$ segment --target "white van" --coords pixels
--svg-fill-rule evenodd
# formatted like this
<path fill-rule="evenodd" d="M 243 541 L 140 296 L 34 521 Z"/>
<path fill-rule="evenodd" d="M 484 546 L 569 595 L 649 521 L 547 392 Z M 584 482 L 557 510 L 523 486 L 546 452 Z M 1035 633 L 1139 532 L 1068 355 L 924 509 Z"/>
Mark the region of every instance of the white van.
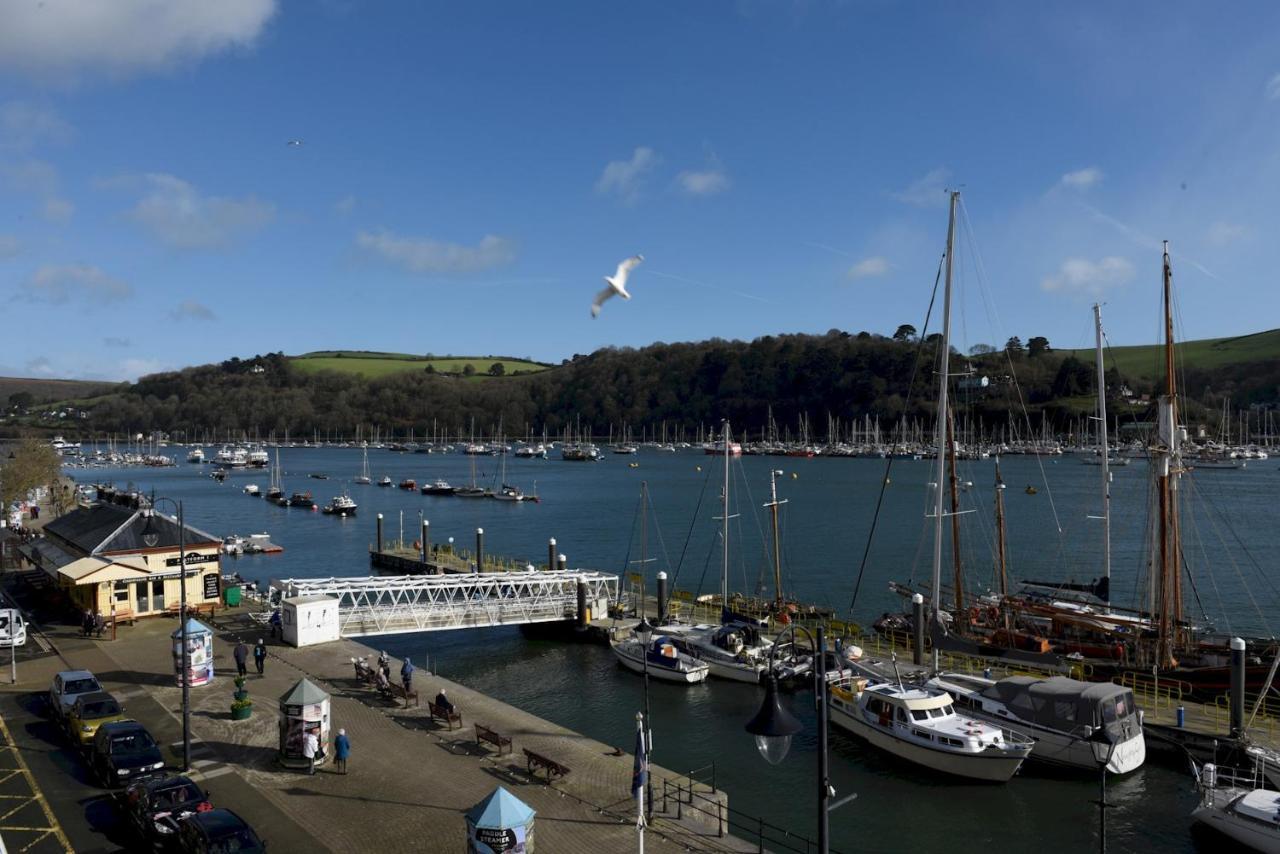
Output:
<path fill-rule="evenodd" d="M 27 630 L 25 621 L 20 611 L 10 608 L 1 608 L 0 613 L 0 647 L 15 645 L 24 646 L 27 639 Z"/>

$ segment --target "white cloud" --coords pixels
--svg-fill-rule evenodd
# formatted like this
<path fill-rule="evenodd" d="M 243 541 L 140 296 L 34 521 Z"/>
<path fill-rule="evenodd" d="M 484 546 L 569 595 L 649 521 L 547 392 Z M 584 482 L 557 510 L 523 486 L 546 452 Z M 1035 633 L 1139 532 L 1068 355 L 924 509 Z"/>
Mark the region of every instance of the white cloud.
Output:
<path fill-rule="evenodd" d="M 50 196 L 44 200 L 42 211 L 43 216 L 48 220 L 55 223 L 63 224 L 69 221 L 75 212 L 75 205 L 63 198 Z"/>
<path fill-rule="evenodd" d="M 119 363 L 119 367 L 116 378 L 133 381 L 142 376 L 157 373 L 170 369 L 167 363 L 153 359 L 146 359 L 133 358 L 123 360 Z"/>
<path fill-rule="evenodd" d="M 889 272 L 891 266 L 887 259 L 881 256 L 871 256 L 856 262 L 849 270 L 847 276 L 853 280 L 882 276 Z"/>
<path fill-rule="evenodd" d="M 52 377 L 56 376 L 57 372 L 48 358 L 43 356 L 38 356 L 27 361 L 25 365 L 26 371 L 29 376 L 40 377 Z"/>
<path fill-rule="evenodd" d="M 22 249 L 22 244 L 16 236 L 4 234 L 0 234 L 0 259 L 6 259 L 14 257 L 21 253 Z"/>
<path fill-rule="evenodd" d="M 700 196 L 713 195 L 724 191 L 730 188 L 731 183 L 729 178 L 722 168 L 717 166 L 703 171 L 683 171 L 677 177 L 677 181 L 683 191 L 688 194 Z"/>
<path fill-rule="evenodd" d="M 637 198 L 644 175 L 658 164 L 659 158 L 651 148 L 642 146 L 636 148 L 629 160 L 612 161 L 607 164 L 595 185 L 596 192 L 600 194 L 616 194 L 625 201 L 632 202 Z"/>
<path fill-rule="evenodd" d="M 215 313 L 207 306 L 194 300 L 188 299 L 179 304 L 170 314 L 174 320 L 194 320 L 207 321 L 216 319 Z"/>
<path fill-rule="evenodd" d="M 891 197 L 901 202 L 919 207 L 941 207 L 947 203 L 946 188 L 946 183 L 950 177 L 950 173 L 948 169 L 940 167 L 930 171 L 901 191 L 890 193 Z"/>
<path fill-rule="evenodd" d="M 0 64 L 35 77 L 68 83 L 82 76 L 103 73 L 117 77 L 194 62 L 230 48 L 250 48 L 276 11 L 276 0 L 113 0 L 109 2 L 45 2 L 8 2 L 4 4 L 4 26 L 0 28 Z"/>
<path fill-rule="evenodd" d="M 339 214 L 344 216 L 348 215 L 354 210 L 357 201 L 355 195 L 348 195 L 336 202 L 333 206 L 334 211 Z"/>
<path fill-rule="evenodd" d="M 1252 230 L 1248 226 L 1220 221 L 1212 224 L 1208 230 L 1206 237 L 1209 243 L 1215 247 L 1224 247 L 1236 242 L 1249 238 L 1252 234 Z"/>
<path fill-rule="evenodd" d="M 1064 174 L 1059 181 L 1062 186 L 1081 190 L 1089 188 L 1101 182 L 1103 175 L 1102 171 L 1097 167 L 1088 167 Z"/>
<path fill-rule="evenodd" d="M 411 272 L 424 274 L 469 273 L 488 269 L 511 263 L 515 257 L 515 246 L 507 238 L 487 234 L 473 247 L 421 237 L 400 236 L 384 231 L 379 233 L 359 232 L 356 239 L 358 246 Z"/>
<path fill-rule="evenodd" d="M 51 108 L 20 101 L 10 101 L 0 106 L 0 149 L 26 151 L 43 142 L 63 144 L 69 141 L 74 134 L 73 129 Z"/>
<path fill-rule="evenodd" d="M 111 277 L 99 268 L 87 265 L 41 266 L 28 280 L 21 291 L 21 295 L 28 300 L 53 304 L 65 304 L 72 301 L 89 301 L 97 303 L 106 303 L 124 300 L 132 296 L 133 290 L 129 284 Z"/>
<path fill-rule="evenodd" d="M 1271 100 L 1275 100 L 1280 99 L 1280 72 L 1270 78 L 1265 88 L 1266 97 Z"/>
<path fill-rule="evenodd" d="M 1099 296 L 1109 289 L 1124 285 L 1133 278 L 1135 272 L 1132 264 L 1125 257 L 1107 256 L 1096 262 L 1081 258 L 1071 258 L 1064 261 L 1057 273 L 1043 279 L 1041 286 L 1043 291 L 1081 294 L 1091 296 Z"/>
<path fill-rule="evenodd" d="M 229 243 L 235 238 L 262 228 L 275 218 L 275 206 L 251 196 L 239 199 L 202 195 L 189 183 L 172 175 L 160 173 L 152 173 L 139 177 L 127 177 L 107 182 L 107 186 L 144 186 L 146 193 L 128 215 L 164 242 L 177 248 L 194 249 L 217 247 Z"/>

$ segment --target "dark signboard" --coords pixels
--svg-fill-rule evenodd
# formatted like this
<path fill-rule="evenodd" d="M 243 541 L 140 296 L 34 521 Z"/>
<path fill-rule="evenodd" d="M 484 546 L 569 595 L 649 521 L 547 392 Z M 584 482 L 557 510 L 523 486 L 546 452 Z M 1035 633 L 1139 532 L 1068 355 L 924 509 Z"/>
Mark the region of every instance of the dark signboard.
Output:
<path fill-rule="evenodd" d="M 217 554 L 204 554 L 192 552 L 185 555 L 185 564 L 189 566 L 198 564 L 215 562 L 219 559 Z M 182 563 L 182 559 L 177 557 L 166 558 L 165 565 L 169 567 L 177 567 Z"/>
<path fill-rule="evenodd" d="M 220 592 L 220 575 L 216 573 L 204 575 L 204 600 L 218 600 Z"/>

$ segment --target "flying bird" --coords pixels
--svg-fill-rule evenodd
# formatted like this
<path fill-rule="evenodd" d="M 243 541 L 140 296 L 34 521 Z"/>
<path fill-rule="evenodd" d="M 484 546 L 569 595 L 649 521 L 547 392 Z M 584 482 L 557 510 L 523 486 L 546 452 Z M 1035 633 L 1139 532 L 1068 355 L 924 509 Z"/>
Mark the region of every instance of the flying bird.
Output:
<path fill-rule="evenodd" d="M 300 139 L 292 139 L 287 142 L 287 147 L 300 147 L 303 145 L 303 141 Z"/>
<path fill-rule="evenodd" d="M 643 256 L 638 254 L 620 262 L 614 275 L 603 277 L 609 286 L 598 294 L 592 304 L 591 309 L 592 318 L 598 317 L 601 311 L 603 303 L 610 298 L 616 295 L 630 301 L 631 296 L 626 289 L 627 280 L 631 271 L 643 261 Z"/>

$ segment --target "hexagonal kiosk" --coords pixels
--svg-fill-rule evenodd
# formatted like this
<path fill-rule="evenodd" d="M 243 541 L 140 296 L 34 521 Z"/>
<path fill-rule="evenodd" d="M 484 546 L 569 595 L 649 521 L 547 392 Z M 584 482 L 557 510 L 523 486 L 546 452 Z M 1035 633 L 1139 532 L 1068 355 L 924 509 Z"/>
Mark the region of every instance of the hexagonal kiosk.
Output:
<path fill-rule="evenodd" d="M 331 751 L 328 745 L 330 730 L 330 696 L 324 691 L 306 678 L 302 678 L 280 698 L 279 763 L 285 767 L 305 769 L 309 763 L 303 752 L 303 737 L 308 732 L 314 732 L 326 754 L 325 759 L 316 762 L 317 766 L 324 765 Z"/>
<path fill-rule="evenodd" d="M 186 624 L 188 639 L 190 674 L 190 685 L 194 687 L 207 684 L 212 681 L 214 674 L 213 649 L 213 630 L 193 618 L 188 618 Z M 183 683 L 182 668 L 182 626 L 171 633 L 175 680 L 180 687 Z"/>

